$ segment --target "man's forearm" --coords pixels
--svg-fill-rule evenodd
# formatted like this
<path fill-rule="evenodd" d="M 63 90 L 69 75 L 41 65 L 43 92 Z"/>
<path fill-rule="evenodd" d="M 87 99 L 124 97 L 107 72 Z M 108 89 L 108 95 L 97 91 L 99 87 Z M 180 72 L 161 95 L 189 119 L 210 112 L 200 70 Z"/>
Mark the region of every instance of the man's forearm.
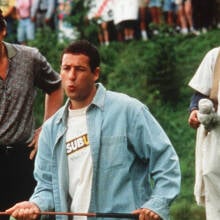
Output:
<path fill-rule="evenodd" d="M 53 92 L 49 94 L 46 94 L 45 97 L 45 106 L 44 117 L 44 121 L 48 119 L 50 117 L 61 107 L 63 103 L 64 95 L 62 88 L 60 86 L 60 88 Z"/>

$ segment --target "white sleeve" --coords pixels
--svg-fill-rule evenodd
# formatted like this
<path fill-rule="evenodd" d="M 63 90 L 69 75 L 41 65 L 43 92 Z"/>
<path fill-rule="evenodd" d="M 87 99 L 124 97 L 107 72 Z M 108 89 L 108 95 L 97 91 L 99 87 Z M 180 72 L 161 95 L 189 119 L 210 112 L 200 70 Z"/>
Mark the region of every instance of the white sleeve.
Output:
<path fill-rule="evenodd" d="M 208 96 L 212 87 L 213 81 L 214 69 L 216 61 L 220 49 L 219 47 L 211 50 L 206 54 L 199 66 L 196 72 L 190 81 L 188 85 L 195 90 L 203 94 Z"/>

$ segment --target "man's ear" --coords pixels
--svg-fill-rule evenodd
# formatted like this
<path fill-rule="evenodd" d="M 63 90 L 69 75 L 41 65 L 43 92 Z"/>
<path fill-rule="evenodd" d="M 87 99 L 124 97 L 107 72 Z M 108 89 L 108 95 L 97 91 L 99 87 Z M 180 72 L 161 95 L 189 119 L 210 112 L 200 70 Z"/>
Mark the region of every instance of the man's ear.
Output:
<path fill-rule="evenodd" d="M 94 72 L 94 82 L 98 80 L 99 79 L 100 71 L 100 67 L 96 67 L 95 71 Z"/>

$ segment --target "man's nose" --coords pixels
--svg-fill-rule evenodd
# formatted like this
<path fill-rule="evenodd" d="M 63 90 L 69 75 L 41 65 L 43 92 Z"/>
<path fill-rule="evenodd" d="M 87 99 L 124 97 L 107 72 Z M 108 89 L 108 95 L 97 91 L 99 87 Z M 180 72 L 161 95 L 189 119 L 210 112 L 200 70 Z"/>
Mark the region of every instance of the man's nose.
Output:
<path fill-rule="evenodd" d="M 70 70 L 68 75 L 70 79 L 75 79 L 76 77 L 76 71 L 74 67 L 73 66 Z"/>

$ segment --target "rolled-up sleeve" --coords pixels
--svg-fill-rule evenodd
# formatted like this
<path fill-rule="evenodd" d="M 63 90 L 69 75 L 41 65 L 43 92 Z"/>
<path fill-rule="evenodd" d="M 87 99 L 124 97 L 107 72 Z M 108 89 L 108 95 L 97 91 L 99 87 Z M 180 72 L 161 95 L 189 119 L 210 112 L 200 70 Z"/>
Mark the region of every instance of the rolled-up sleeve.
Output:
<path fill-rule="evenodd" d="M 35 51 L 34 49 L 34 64 L 35 82 L 35 86 L 39 88 L 45 92 L 49 94 L 54 91 L 61 87 L 61 81 L 60 76 L 51 66 L 44 56 L 36 49 Z"/>

